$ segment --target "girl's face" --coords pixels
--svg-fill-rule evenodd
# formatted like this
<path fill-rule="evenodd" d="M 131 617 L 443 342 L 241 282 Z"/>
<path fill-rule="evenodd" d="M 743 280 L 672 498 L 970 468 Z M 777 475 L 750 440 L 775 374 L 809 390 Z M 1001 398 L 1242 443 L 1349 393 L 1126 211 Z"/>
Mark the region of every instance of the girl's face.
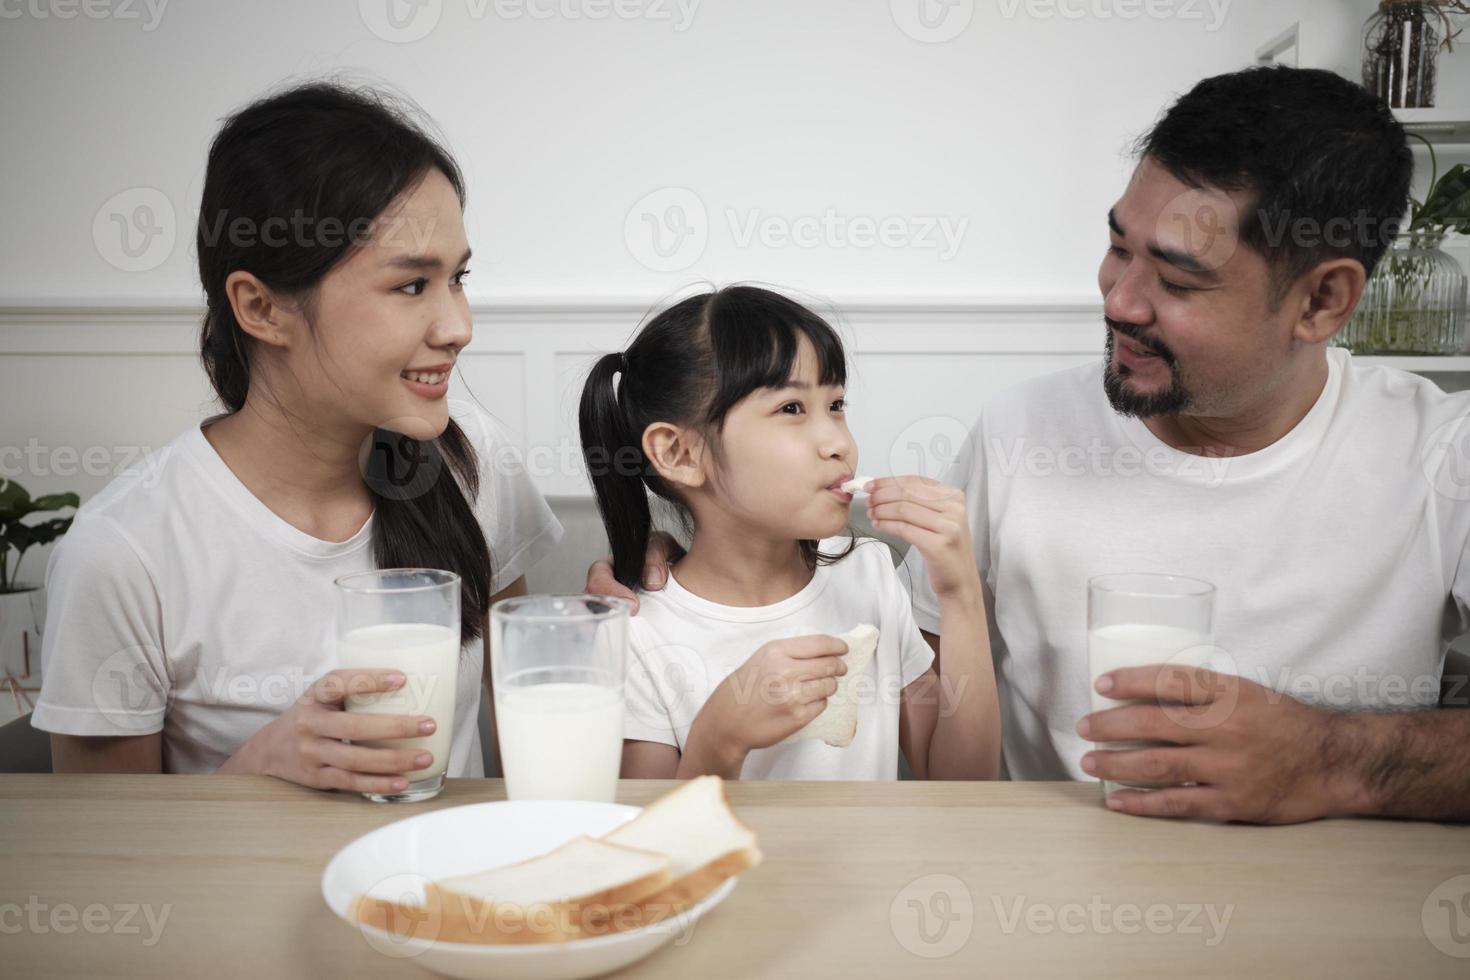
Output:
<path fill-rule="evenodd" d="M 836 488 L 855 474 L 859 453 L 846 423 L 843 387 L 820 384 L 817 356 L 810 342 L 803 338 L 791 378 L 783 388 L 757 390 L 740 401 L 727 413 L 720 438 L 721 449 L 719 466 L 710 463 L 707 476 L 721 507 L 738 520 L 767 531 L 774 539 L 817 540 L 837 534 L 847 525 L 852 496 Z"/>
<path fill-rule="evenodd" d="M 447 395 L 449 376 L 458 355 L 472 338 L 472 321 L 462 283 L 470 254 L 457 195 L 447 178 L 435 169 L 374 222 L 371 239 L 321 281 L 312 304 L 312 331 L 317 350 L 295 358 L 291 373 L 301 379 L 310 419 L 360 427 L 382 427 L 420 440 L 442 435 L 448 423 Z"/>

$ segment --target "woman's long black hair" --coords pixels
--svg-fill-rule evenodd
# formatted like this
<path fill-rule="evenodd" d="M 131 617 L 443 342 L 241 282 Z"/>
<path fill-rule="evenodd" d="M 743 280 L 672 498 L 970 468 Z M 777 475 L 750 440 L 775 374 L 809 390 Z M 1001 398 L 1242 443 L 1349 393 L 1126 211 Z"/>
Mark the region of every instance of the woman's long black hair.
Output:
<path fill-rule="evenodd" d="M 641 448 L 643 432 L 655 421 L 695 426 L 716 437 L 728 412 L 744 397 L 760 389 L 784 386 L 792 376 L 803 336 L 813 345 L 822 385 L 846 386 L 845 350 L 836 332 L 823 318 L 791 299 L 764 288 L 740 285 L 690 296 L 651 318 L 625 352 L 607 354 L 596 362 L 584 386 L 579 409 L 580 435 L 584 456 L 612 551 L 615 578 L 626 587 L 637 589 L 653 524 L 648 491 L 684 510 L 674 488 L 659 476 Z M 801 541 L 802 554 L 811 567 L 840 560 L 853 549 L 834 556 L 820 553 L 817 541 Z"/>
<path fill-rule="evenodd" d="M 227 118 L 209 150 L 196 239 L 199 271 L 207 302 L 201 333 L 201 358 L 218 398 L 232 414 L 244 407 L 250 388 L 254 340 L 237 323 L 224 284 L 237 269 L 250 272 L 274 290 L 307 300 L 324 277 L 359 248 L 373 220 L 435 169 L 450 181 L 464 206 L 464 178 L 449 152 L 414 121 L 409 107 L 380 92 L 326 81 L 301 85 L 258 100 Z M 491 555 L 471 502 L 479 493 L 478 454 L 453 418 L 442 436 L 419 441 L 384 429 L 375 430 L 363 477 L 374 498 L 373 556 L 377 567 L 425 567 L 455 571 L 462 579 L 462 643 L 479 638 L 491 595 Z M 404 471 L 419 478 L 405 493 Z"/>

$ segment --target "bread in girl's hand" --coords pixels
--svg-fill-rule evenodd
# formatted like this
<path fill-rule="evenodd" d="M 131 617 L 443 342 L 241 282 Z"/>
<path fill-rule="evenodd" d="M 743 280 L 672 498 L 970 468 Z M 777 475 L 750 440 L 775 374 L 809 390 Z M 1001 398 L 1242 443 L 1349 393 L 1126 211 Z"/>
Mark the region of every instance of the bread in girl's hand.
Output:
<path fill-rule="evenodd" d="M 856 685 L 859 678 L 865 675 L 868 665 L 875 655 L 880 631 L 870 624 L 862 624 L 839 637 L 848 645 L 848 652 L 841 657 L 848 669 L 847 673 L 837 678 L 837 690 L 829 698 L 823 711 L 809 723 L 777 744 L 786 744 L 804 740 L 821 738 L 828 745 L 841 748 L 851 744 L 856 735 L 859 711 Z M 812 635 L 810 631 L 798 635 Z"/>

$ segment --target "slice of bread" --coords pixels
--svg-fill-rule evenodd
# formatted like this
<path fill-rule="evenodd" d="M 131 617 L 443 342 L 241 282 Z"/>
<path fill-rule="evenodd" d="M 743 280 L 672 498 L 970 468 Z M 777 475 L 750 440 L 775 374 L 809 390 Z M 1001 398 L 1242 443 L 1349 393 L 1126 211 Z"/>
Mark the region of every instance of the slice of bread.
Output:
<path fill-rule="evenodd" d="M 786 744 L 819 737 L 828 745 L 841 748 L 850 745 L 856 735 L 859 711 L 859 705 L 855 685 L 865 673 L 877 650 L 879 630 L 870 624 L 862 624 L 839 637 L 848 644 L 848 652 L 842 657 L 849 671 L 837 679 L 837 690 L 828 700 L 825 709 L 809 723 L 777 744 Z"/>
<path fill-rule="evenodd" d="M 635 818 L 601 838 L 579 837 L 545 854 L 514 864 L 425 884 L 423 903 L 365 896 L 358 899 L 354 914 L 360 923 L 395 934 L 431 941 L 489 944 L 553 943 L 649 926 L 691 908 L 726 880 L 762 862 L 755 834 L 732 812 L 722 779 L 711 775 L 689 780 L 645 807 Z"/>
<path fill-rule="evenodd" d="M 664 888 L 638 902 L 642 914 L 631 927 L 648 925 L 691 908 L 727 879 L 758 865 L 763 860 L 754 832 L 739 820 L 731 809 L 722 779 L 708 774 L 691 780 L 645 807 L 638 816 L 605 836 L 603 840 L 634 848 L 666 853 L 671 861 L 672 881 Z"/>
<path fill-rule="evenodd" d="M 426 883 L 424 906 L 403 905 L 386 899 L 363 898 L 356 909 L 359 921 L 394 933 L 443 941 L 494 944 L 550 943 L 612 932 L 635 925 L 640 912 L 637 903 L 671 884 L 671 860 L 665 855 L 583 835 L 541 856 L 483 872 Z"/>

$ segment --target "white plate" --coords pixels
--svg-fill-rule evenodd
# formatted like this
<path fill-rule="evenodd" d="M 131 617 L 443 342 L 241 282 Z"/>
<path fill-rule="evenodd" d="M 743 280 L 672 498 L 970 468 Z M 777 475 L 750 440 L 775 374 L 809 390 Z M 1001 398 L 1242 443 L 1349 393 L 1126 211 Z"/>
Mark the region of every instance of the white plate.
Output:
<path fill-rule="evenodd" d="M 617 804 L 550 800 L 494 802 L 453 807 L 413 816 L 372 831 L 342 848 L 329 863 L 322 877 L 322 893 L 331 910 L 359 931 L 370 947 L 392 958 L 413 958 L 417 964 L 442 975 L 473 980 L 569 980 L 611 972 L 643 958 L 674 939 L 691 937 L 695 921 L 728 896 L 736 881 L 731 878 L 686 913 L 640 929 L 560 943 L 524 945 L 486 945 L 444 942 L 400 936 L 358 923 L 352 916 L 352 900 L 363 894 L 410 903 L 424 901 L 424 882 L 487 869 L 540 855 L 581 834 L 599 836 L 634 818 L 641 808 Z"/>

